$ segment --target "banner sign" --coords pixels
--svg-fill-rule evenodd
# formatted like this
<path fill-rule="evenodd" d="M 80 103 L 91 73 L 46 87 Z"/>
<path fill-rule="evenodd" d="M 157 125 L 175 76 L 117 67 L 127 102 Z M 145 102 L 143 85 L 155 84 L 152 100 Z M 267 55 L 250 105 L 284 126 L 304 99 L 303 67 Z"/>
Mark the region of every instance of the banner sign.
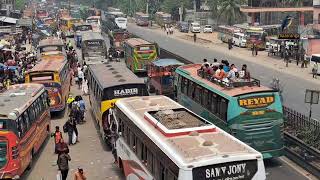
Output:
<path fill-rule="evenodd" d="M 299 40 L 300 38 L 300 34 L 292 33 L 281 33 L 283 34 L 278 34 L 278 39 L 286 39 L 295 40 Z"/>

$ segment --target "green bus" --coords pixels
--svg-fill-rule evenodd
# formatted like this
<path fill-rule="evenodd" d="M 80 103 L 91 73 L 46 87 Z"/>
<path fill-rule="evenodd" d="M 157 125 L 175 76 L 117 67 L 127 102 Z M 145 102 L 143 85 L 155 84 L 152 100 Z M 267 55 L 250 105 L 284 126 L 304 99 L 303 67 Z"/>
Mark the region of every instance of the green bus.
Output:
<path fill-rule="evenodd" d="M 261 86 L 259 80 L 252 78 L 249 80 L 237 79 L 231 83 L 222 83 L 218 81 L 212 80 L 200 71 L 201 64 L 192 64 L 178 67 L 175 72 L 175 85 L 177 100 L 179 103 L 221 128 L 262 153 L 265 159 L 282 156 L 284 147 L 283 138 L 283 132 L 284 124 L 282 106 L 279 93 L 267 87 Z"/>
<path fill-rule="evenodd" d="M 124 48 L 125 62 L 127 66 L 131 71 L 135 73 L 142 72 L 146 72 L 146 68 L 148 64 L 157 59 L 158 59 L 158 51 L 157 44 L 155 43 L 151 43 L 142 39 L 138 38 L 128 38 L 124 43 Z"/>

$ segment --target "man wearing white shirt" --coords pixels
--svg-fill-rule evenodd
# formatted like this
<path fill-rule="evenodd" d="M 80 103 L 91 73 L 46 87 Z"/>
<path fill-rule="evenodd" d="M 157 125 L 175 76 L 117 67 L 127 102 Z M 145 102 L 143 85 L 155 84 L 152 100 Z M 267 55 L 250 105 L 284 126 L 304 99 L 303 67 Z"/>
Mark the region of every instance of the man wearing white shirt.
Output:
<path fill-rule="evenodd" d="M 84 78 L 84 74 L 82 70 L 78 71 L 78 77 L 79 85 L 78 83 L 79 86 L 79 90 L 82 86 L 82 82 Z"/>

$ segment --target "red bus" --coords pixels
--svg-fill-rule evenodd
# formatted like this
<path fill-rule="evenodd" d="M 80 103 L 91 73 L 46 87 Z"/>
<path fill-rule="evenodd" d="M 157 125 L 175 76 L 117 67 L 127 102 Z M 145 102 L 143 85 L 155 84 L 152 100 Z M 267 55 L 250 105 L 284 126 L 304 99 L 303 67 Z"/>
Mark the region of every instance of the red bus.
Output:
<path fill-rule="evenodd" d="M 36 83 L 43 84 L 48 92 L 50 100 L 50 112 L 59 112 L 64 110 L 66 106 L 66 102 L 69 95 L 70 90 L 71 74 L 68 62 L 63 59 L 59 59 L 56 56 L 56 59 L 46 60 L 42 60 L 34 67 L 26 73 L 25 78 L 25 83 Z"/>
<path fill-rule="evenodd" d="M 5 91 L 0 94 L 0 173 L 0 179 L 19 179 L 24 171 L 31 166 L 34 155 L 38 152 L 43 143 L 50 133 L 50 115 L 48 101 L 48 95 L 43 85 L 39 84 L 20 84 L 11 86 Z"/>

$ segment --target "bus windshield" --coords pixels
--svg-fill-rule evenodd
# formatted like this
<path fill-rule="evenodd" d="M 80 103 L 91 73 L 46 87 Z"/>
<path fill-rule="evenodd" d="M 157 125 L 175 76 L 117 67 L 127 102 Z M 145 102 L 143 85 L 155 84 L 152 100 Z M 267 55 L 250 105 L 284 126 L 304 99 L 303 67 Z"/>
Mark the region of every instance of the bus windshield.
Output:
<path fill-rule="evenodd" d="M 80 25 L 82 26 L 77 26 L 76 29 L 76 31 L 87 31 L 92 30 L 92 26 L 90 25 Z"/>
<path fill-rule="evenodd" d="M 148 21 L 149 17 L 150 16 L 140 16 L 138 19 L 142 21 Z"/>
<path fill-rule="evenodd" d="M 98 23 L 98 19 L 87 19 L 87 23 Z"/>
<path fill-rule="evenodd" d="M 2 140 L 1 136 L 0 139 L 0 169 L 4 167 L 7 163 L 7 142 Z M 1 124 L 1 119 L 0 122 Z M 2 130 L 1 128 L 0 130 Z"/>
<path fill-rule="evenodd" d="M 37 73 L 35 74 L 31 74 L 30 76 L 30 80 L 31 82 L 42 81 L 49 81 L 47 80 L 52 81 L 54 80 L 54 74 L 52 73 Z"/>
<path fill-rule="evenodd" d="M 137 47 L 136 50 L 139 51 L 148 51 L 153 50 L 156 48 L 153 46 L 139 46 L 141 47 Z"/>
<path fill-rule="evenodd" d="M 8 128 L 7 120 L 0 119 L 0 131 L 5 130 L 9 129 Z"/>
<path fill-rule="evenodd" d="M 62 51 L 63 47 L 61 46 L 48 46 L 40 48 L 40 53 L 54 51 Z"/>

